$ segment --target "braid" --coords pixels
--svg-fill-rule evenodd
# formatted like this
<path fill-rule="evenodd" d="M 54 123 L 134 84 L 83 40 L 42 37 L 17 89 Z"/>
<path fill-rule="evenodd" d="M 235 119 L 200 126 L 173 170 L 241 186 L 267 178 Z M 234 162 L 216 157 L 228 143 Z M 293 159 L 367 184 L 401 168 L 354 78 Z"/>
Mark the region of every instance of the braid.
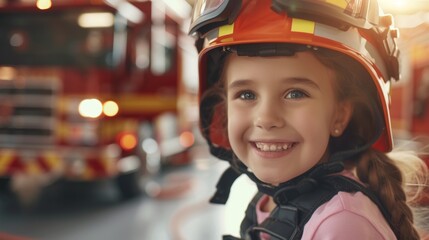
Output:
<path fill-rule="evenodd" d="M 413 219 L 412 212 L 406 202 L 406 195 L 402 187 L 402 177 L 400 169 L 395 164 L 387 155 L 375 150 L 371 149 L 364 153 L 358 162 L 356 171 L 359 178 L 362 182 L 366 183 L 373 192 L 377 194 L 381 202 L 387 209 L 391 215 L 392 229 L 398 239 L 408 239 L 412 240 L 416 239 L 420 239 L 418 234 L 413 224 Z"/>

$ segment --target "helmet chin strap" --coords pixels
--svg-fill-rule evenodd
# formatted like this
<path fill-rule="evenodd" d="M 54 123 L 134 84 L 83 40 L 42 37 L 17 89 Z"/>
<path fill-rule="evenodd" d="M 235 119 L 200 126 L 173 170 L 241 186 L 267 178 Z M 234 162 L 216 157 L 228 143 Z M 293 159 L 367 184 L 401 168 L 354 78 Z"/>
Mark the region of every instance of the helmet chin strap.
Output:
<path fill-rule="evenodd" d="M 285 197 L 289 198 L 293 198 L 301 194 L 309 191 L 316 187 L 319 179 L 327 175 L 336 173 L 340 172 L 344 169 L 344 165 L 342 161 L 337 161 L 333 162 L 329 161 L 325 163 L 318 164 L 306 172 L 292 179 L 282 183 L 276 186 L 262 182 L 252 173 L 246 169 L 246 175 L 248 175 L 250 179 L 256 183 L 259 191 L 273 197 L 277 197 L 280 192 L 287 192 Z"/>
<path fill-rule="evenodd" d="M 221 204 L 225 204 L 228 199 L 232 185 L 239 176 L 243 173 L 247 175 L 250 179 L 256 183 L 259 191 L 280 200 L 284 203 L 284 198 L 292 199 L 303 193 L 310 191 L 316 186 L 319 179 L 327 175 L 340 172 L 344 169 L 343 161 L 328 161 L 328 162 L 317 165 L 306 172 L 290 180 L 275 186 L 261 181 L 240 162 L 238 168 L 231 165 L 228 169 L 225 170 L 217 184 L 216 188 L 217 188 L 216 192 L 210 200 L 211 203 Z"/>

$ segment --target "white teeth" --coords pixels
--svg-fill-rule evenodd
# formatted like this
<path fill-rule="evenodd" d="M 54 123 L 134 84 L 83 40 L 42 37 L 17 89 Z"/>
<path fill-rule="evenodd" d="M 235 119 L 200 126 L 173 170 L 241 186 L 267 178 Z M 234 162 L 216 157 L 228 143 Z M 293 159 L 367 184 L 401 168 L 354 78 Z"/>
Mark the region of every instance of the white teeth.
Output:
<path fill-rule="evenodd" d="M 285 144 L 278 144 L 264 143 L 258 142 L 260 143 L 256 143 L 256 146 L 259 150 L 267 152 L 270 151 L 283 151 L 288 149 L 292 147 L 292 143 L 288 144 L 284 143 Z"/>

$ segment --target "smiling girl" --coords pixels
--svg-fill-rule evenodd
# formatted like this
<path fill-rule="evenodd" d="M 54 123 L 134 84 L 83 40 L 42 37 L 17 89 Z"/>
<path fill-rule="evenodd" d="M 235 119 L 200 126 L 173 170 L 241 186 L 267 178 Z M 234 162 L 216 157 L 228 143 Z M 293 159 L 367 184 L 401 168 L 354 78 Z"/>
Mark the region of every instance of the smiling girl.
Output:
<path fill-rule="evenodd" d="M 241 225 L 241 238 L 247 239 L 419 239 L 407 201 L 400 170 L 386 154 L 392 150 L 393 144 L 388 106 L 389 85 L 392 79 L 399 79 L 398 66 L 397 31 L 392 25 L 392 17 L 381 14 L 376 1 L 268 0 L 206 0 L 196 1 L 191 30 L 201 40 L 196 43 L 200 48 L 200 120 L 202 132 L 214 156 L 229 161 L 231 166 L 223 175 L 218 185 L 218 191 L 211 202 L 223 203 L 227 200 L 231 184 L 242 173 L 246 174 L 257 184 L 259 191 L 246 210 L 246 216 Z M 223 239 L 238 239 L 226 235 Z"/>

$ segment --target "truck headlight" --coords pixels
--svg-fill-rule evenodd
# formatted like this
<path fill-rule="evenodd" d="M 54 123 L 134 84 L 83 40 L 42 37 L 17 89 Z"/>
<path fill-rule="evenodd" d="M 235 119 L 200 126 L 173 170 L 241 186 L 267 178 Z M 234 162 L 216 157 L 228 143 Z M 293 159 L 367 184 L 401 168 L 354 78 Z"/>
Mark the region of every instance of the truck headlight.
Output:
<path fill-rule="evenodd" d="M 102 114 L 103 110 L 103 106 L 100 100 L 93 98 L 91 99 L 86 99 L 82 100 L 79 104 L 79 114 L 84 117 L 92 118 L 96 118 L 100 116 Z"/>

